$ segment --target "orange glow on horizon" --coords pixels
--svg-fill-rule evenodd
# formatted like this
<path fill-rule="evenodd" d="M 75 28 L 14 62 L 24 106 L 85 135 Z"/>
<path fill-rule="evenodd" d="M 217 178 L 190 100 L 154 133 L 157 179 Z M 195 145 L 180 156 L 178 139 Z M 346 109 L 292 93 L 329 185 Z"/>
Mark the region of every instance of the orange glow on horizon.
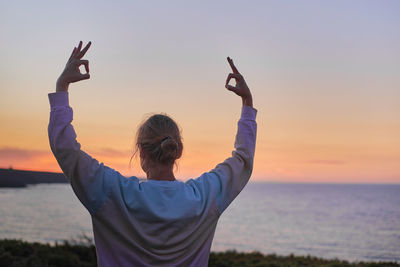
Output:
<path fill-rule="evenodd" d="M 256 151 L 254 170 L 251 180 L 256 181 L 291 182 L 305 182 L 354 183 L 400 183 L 400 174 L 398 170 L 396 160 L 382 160 L 378 162 L 379 158 L 371 158 L 343 157 L 339 161 L 335 157 L 320 159 L 312 155 L 312 151 L 291 153 L 281 153 L 272 150 L 267 154 Z M 28 150 L 8 148 L 2 148 L 0 155 L 0 167 L 4 168 L 25 169 L 35 171 L 41 171 L 62 172 L 50 150 Z M 178 179 L 185 180 L 198 177 L 201 173 L 209 171 L 226 158 L 230 156 L 230 153 L 220 152 L 227 149 L 221 149 L 209 154 L 213 150 L 209 147 L 201 147 L 184 153 L 183 158 L 178 161 L 178 168 L 174 168 Z M 130 167 L 129 160 L 131 156 L 131 151 L 106 150 L 93 151 L 90 155 L 106 165 L 120 172 L 126 176 L 132 176 L 145 177 L 138 163 L 138 159 L 134 158 Z M 3 156 L 7 153 L 7 157 Z"/>

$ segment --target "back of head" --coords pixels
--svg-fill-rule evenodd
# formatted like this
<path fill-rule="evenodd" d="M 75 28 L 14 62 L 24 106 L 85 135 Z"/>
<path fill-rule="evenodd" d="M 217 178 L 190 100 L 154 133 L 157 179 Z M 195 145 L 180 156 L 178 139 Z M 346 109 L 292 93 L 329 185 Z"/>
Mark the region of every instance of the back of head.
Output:
<path fill-rule="evenodd" d="M 179 128 L 175 121 L 165 114 L 155 114 L 150 117 L 141 124 L 138 130 L 136 144 L 137 149 L 143 150 L 152 162 L 160 164 L 169 165 L 174 163 L 176 159 L 181 158 L 183 147 L 181 135 Z"/>

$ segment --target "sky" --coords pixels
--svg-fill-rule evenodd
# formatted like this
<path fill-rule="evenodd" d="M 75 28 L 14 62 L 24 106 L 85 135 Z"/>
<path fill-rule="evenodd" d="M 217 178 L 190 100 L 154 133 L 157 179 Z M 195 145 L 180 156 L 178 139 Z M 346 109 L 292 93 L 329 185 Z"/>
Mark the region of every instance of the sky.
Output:
<path fill-rule="evenodd" d="M 224 88 L 225 80 L 230 70 L 225 57 L 230 56 L 246 80 L 252 92 L 257 115 L 258 131 L 255 160 L 252 181 L 339 183 L 400 183 L 400 15 L 400 1 L 117 1 L 1 1 L 0 6 L 0 167 L 31 170 L 60 171 L 49 147 L 47 132 L 49 114 L 48 93 L 55 92 L 55 84 L 73 48 L 80 40 L 93 43 L 85 58 L 89 60 L 91 79 L 70 85 L 70 104 L 75 112 L 73 124 L 84 151 L 127 176 L 145 176 L 135 161 L 129 166 L 136 130 L 140 122 L 150 114 L 164 112 L 174 118 L 181 127 L 184 140 L 184 152 L 176 170 L 177 178 L 183 180 L 197 177 L 230 156 L 241 110 L 241 99 Z"/>

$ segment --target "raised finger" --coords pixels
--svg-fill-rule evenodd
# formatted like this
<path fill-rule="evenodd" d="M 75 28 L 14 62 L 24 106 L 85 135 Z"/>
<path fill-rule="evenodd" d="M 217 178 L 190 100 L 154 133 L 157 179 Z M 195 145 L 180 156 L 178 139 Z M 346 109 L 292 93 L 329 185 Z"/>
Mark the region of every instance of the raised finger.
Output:
<path fill-rule="evenodd" d="M 77 55 L 80 51 L 82 45 L 82 41 L 80 41 L 77 48 L 76 46 L 75 49 L 72 55 L 71 54 L 71 59 L 76 57 Z"/>
<path fill-rule="evenodd" d="M 80 51 L 82 47 L 82 41 L 80 41 L 78 47 L 77 48 L 77 52 L 81 52 Z"/>
<path fill-rule="evenodd" d="M 229 57 L 227 57 L 228 62 L 231 68 L 234 73 L 239 73 L 239 72 L 235 66 L 232 59 Z"/>
<path fill-rule="evenodd" d="M 71 59 L 73 56 L 76 50 L 76 47 L 74 47 L 74 48 L 68 60 L 68 61 L 71 60 Z"/>
<path fill-rule="evenodd" d="M 91 45 L 91 42 L 88 42 L 88 43 L 78 55 L 78 57 L 79 59 L 83 57 L 84 56 Z"/>

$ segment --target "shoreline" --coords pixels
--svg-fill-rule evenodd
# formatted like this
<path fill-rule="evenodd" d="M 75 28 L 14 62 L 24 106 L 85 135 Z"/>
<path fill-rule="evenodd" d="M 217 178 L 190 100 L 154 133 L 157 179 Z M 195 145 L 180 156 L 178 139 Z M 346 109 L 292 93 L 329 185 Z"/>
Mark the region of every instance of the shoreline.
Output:
<path fill-rule="evenodd" d="M 48 243 L 30 242 L 14 239 L 0 239 L 0 266 L 33 266 L 97 266 L 95 247 L 92 240 L 84 235 L 77 240 L 65 241 L 51 245 Z M 287 256 L 282 256 L 274 254 L 270 254 L 266 255 L 259 252 L 238 252 L 234 250 L 230 250 L 223 252 L 210 252 L 209 266 L 245 266 L 343 266 L 354 266 L 358 267 L 373 266 L 400 266 L 400 263 L 389 261 L 350 262 L 345 260 L 335 259 L 327 259 L 311 256 L 298 256 L 291 254 Z"/>
<path fill-rule="evenodd" d="M 67 184 L 68 182 L 63 173 L 49 172 L 44 172 L 24 170 L 19 170 L 10 168 L 6 169 L 0 168 L 0 188 L 23 188 L 28 186 L 28 185 L 48 183 L 58 183 Z"/>

